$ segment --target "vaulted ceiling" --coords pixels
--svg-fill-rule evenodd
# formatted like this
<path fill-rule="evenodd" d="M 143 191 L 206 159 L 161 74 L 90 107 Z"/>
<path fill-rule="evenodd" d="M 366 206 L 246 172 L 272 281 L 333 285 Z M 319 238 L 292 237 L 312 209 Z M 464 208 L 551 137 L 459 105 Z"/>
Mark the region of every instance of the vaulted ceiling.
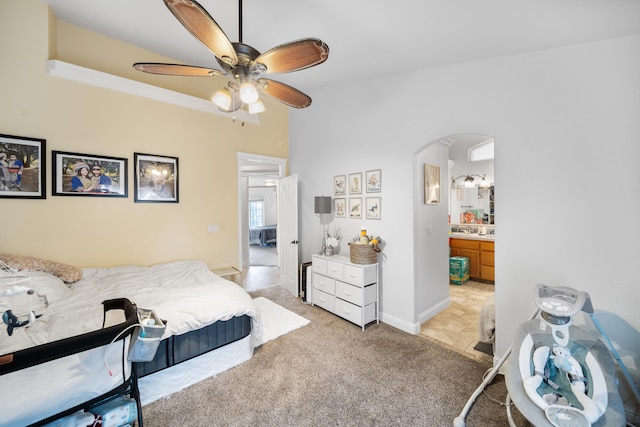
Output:
<path fill-rule="evenodd" d="M 296 72 L 272 77 L 306 92 L 313 98 L 313 88 L 397 73 L 405 70 L 426 68 L 455 63 L 617 37 L 640 34 L 640 0 L 430 0 L 244 0 L 242 41 L 262 52 L 281 44 L 306 37 L 320 38 L 330 46 L 329 60 L 319 66 Z M 161 0 L 40 0 L 49 4 L 58 19 L 175 59 L 186 64 L 219 68 L 214 56 L 177 21 Z M 200 4 L 211 14 L 232 41 L 239 41 L 239 0 L 200 0 Z"/>

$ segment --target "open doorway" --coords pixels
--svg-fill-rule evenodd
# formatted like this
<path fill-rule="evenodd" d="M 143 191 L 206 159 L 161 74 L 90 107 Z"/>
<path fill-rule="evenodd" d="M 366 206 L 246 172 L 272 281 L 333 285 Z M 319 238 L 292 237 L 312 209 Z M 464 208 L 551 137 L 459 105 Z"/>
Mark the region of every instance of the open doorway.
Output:
<path fill-rule="evenodd" d="M 494 173 L 493 138 L 485 135 L 473 134 L 460 134 L 444 138 L 440 142 L 448 146 L 449 170 L 442 181 L 444 189 L 448 192 L 450 233 L 449 238 L 449 257 L 456 256 L 466 259 L 467 274 L 462 274 L 463 280 L 457 284 L 449 283 L 449 306 L 422 324 L 420 334 L 434 340 L 458 352 L 480 360 L 493 361 L 493 347 L 490 341 L 495 334 L 493 328 L 489 337 L 488 329 L 493 325 L 494 278 L 493 248 L 495 236 L 494 183 Z"/>
<path fill-rule="evenodd" d="M 279 273 L 278 208 L 277 191 L 280 178 L 285 176 L 286 159 L 276 158 L 245 153 L 238 153 L 239 228 L 240 250 L 239 258 L 242 265 L 245 289 L 254 290 L 270 286 L 279 283 Z"/>

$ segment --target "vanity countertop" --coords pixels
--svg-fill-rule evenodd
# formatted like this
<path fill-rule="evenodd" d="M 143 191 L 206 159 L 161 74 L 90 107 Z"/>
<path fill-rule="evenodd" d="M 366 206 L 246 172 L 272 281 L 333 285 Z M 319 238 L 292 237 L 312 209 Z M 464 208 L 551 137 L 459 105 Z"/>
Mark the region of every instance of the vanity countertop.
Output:
<path fill-rule="evenodd" d="M 473 240 L 490 241 L 494 241 L 496 235 L 492 234 L 485 234 L 471 233 L 467 233 L 453 232 L 450 236 L 450 238 Z"/>

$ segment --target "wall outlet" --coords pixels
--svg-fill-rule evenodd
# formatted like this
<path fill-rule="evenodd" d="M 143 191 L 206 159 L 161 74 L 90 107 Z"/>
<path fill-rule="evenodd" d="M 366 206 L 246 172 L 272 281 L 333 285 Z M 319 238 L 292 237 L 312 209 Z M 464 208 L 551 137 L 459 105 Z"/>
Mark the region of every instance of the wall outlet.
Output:
<path fill-rule="evenodd" d="M 208 225 L 208 231 L 209 233 L 218 232 L 219 230 L 219 226 L 216 224 L 212 225 Z"/>
<path fill-rule="evenodd" d="M 428 236 L 432 236 L 433 230 L 432 226 L 430 224 L 428 227 L 427 225 L 426 231 L 426 235 Z"/>

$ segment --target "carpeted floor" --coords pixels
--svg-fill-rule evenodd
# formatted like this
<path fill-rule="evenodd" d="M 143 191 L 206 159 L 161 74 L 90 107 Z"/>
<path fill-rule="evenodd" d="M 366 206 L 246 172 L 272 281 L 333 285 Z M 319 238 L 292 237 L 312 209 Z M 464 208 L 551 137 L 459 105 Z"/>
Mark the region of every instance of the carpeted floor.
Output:
<path fill-rule="evenodd" d="M 450 426 L 482 379 L 490 365 L 463 356 L 418 336 L 409 334 L 384 324 L 371 324 L 364 332 L 357 326 L 291 296 L 279 286 L 250 293 L 254 298 L 262 296 L 310 320 L 310 324 L 271 341 L 256 349 L 252 359 L 232 369 L 143 408 L 144 420 L 147 427 L 164 426 Z M 504 402 L 506 391 L 503 378 L 499 376 L 476 401 L 467 418 L 467 426 L 508 426 L 505 408 L 499 402 Z M 514 417 L 519 427 L 529 425 L 514 408 Z"/>

